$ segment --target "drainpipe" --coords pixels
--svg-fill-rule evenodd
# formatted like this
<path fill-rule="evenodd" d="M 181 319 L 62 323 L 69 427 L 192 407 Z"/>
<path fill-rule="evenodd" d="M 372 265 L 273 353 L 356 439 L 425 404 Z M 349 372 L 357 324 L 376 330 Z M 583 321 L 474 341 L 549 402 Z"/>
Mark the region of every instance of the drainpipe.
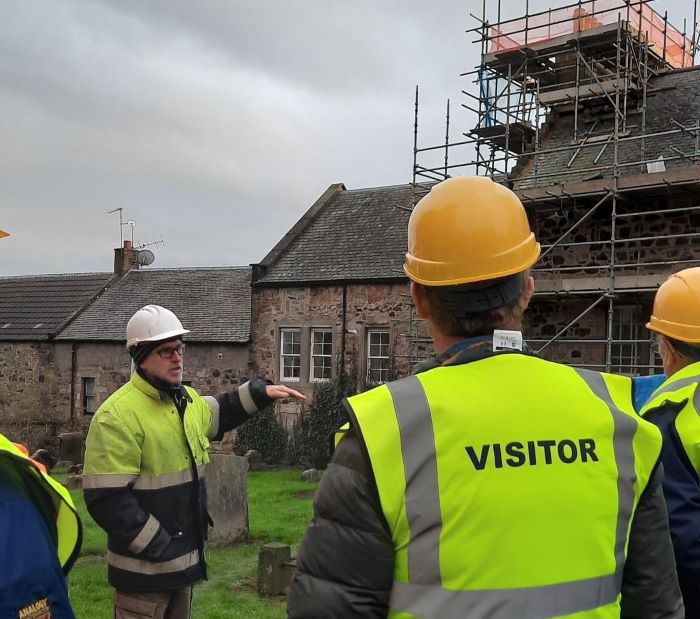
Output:
<path fill-rule="evenodd" d="M 73 431 L 75 428 L 75 410 L 76 372 L 77 362 L 76 364 L 77 354 L 77 346 L 74 341 L 71 345 L 71 372 L 70 395 L 70 426 Z"/>
<path fill-rule="evenodd" d="M 341 387 L 344 392 L 345 386 L 345 361 L 346 341 L 347 319 L 347 284 L 343 284 L 342 295 L 342 319 L 340 355 L 340 379 L 342 382 Z"/>

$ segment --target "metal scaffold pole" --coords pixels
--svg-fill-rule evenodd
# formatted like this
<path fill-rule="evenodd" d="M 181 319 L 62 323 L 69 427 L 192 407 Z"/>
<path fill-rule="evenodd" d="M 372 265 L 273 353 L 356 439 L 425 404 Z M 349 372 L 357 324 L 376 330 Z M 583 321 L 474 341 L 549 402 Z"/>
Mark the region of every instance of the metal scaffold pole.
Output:
<path fill-rule="evenodd" d="M 692 36 L 671 26 L 667 14 L 653 11 L 650 0 L 612 0 L 592 3 L 578 0 L 531 13 L 529 0 L 522 0 L 524 12 L 515 18 L 502 16 L 500 0 L 494 7 L 496 21 L 490 22 L 485 0 L 472 32 L 482 52 L 478 66 L 462 75 L 473 84 L 464 89 L 465 101 L 462 105 L 476 120 L 473 128 L 460 132 L 460 140 L 450 141 L 450 125 L 455 125 L 448 110 L 444 143 L 437 146 L 418 147 L 417 94 L 414 145 L 413 186 L 460 174 L 485 174 L 512 187 L 520 197 L 535 225 L 554 219 L 564 225 L 544 229 L 542 261 L 532 270 L 545 284 L 535 299 L 567 298 L 578 302 L 574 320 L 564 320 L 550 338 L 533 337 L 546 344 L 539 349 L 551 352 L 554 342 L 583 345 L 597 352 L 588 354 L 589 366 L 618 371 L 649 371 L 655 361 L 632 363 L 619 350 L 641 350 L 647 339 L 626 336 L 618 323 L 625 310 L 649 303 L 658 281 L 651 281 L 644 273 L 700 263 L 700 252 L 678 252 L 657 256 L 644 249 L 661 242 L 689 246 L 700 237 L 689 225 L 675 227 L 669 234 L 645 233 L 645 227 L 661 213 L 689 222 L 698 206 L 692 202 L 694 186 L 700 188 L 700 176 L 682 175 L 676 166 L 700 164 L 700 122 L 670 118 L 663 125 L 649 115 L 650 96 L 658 96 L 659 89 L 650 85 L 662 75 L 686 67 L 698 48 L 697 0 L 694 0 Z M 567 338 L 584 317 L 598 321 L 594 338 Z M 678 193 L 682 199 L 665 204 L 659 196 Z M 437 148 L 443 157 L 428 164 L 424 163 Z M 673 171 L 670 175 L 649 176 L 656 168 Z M 471 160 L 455 156 L 466 151 L 475 153 Z M 510 2 L 508 15 L 515 14 Z M 604 316 L 601 305 L 606 300 Z"/>

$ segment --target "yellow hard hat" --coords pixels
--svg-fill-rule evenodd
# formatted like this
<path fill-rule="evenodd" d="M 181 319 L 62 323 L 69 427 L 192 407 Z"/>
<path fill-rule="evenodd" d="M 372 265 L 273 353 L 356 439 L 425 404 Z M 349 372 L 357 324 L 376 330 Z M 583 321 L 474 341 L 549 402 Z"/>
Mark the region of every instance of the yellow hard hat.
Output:
<path fill-rule="evenodd" d="M 683 342 L 694 343 L 700 343 L 700 267 L 695 267 L 682 270 L 670 276 L 660 287 L 656 294 L 650 320 L 646 325 L 650 330 Z"/>
<path fill-rule="evenodd" d="M 519 198 L 510 190 L 486 177 L 462 176 L 448 179 L 433 186 L 429 194 L 420 200 L 412 212 L 408 227 L 408 248 L 404 270 L 408 277 L 415 282 L 428 286 L 449 286 L 494 279 L 522 272 L 534 264 L 540 256 L 540 246 L 530 229 L 526 213 Z"/>

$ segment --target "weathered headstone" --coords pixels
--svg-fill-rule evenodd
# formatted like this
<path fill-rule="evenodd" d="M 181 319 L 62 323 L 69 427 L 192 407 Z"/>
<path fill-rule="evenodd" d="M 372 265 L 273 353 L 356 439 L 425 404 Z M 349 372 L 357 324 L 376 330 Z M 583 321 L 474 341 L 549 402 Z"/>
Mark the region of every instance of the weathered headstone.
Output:
<path fill-rule="evenodd" d="M 294 563 L 291 557 L 291 546 L 272 541 L 262 546 L 259 554 L 258 573 L 258 595 L 263 596 L 285 595 L 294 571 Z"/>
<path fill-rule="evenodd" d="M 49 471 L 56 466 L 56 460 L 46 449 L 40 448 L 34 452 L 31 456 L 32 459 L 42 464 L 46 467 L 47 471 Z"/>
<path fill-rule="evenodd" d="M 213 546 L 223 546 L 247 539 L 249 534 L 247 491 L 247 473 L 248 465 L 245 458 L 227 454 L 210 454 L 210 462 L 206 469 L 205 477 L 208 491 L 208 510 L 214 522 L 214 526 L 209 533 L 209 543 Z"/>
<path fill-rule="evenodd" d="M 64 486 L 69 489 L 82 489 L 82 475 L 69 475 L 65 481 Z"/>
<path fill-rule="evenodd" d="M 261 461 L 261 455 L 258 451 L 254 450 L 248 450 L 244 456 L 248 463 L 250 470 L 259 470 Z"/>
<path fill-rule="evenodd" d="M 69 461 L 74 464 L 83 462 L 84 443 L 86 434 L 83 432 L 72 432 L 59 434 L 59 440 L 58 461 Z"/>
<path fill-rule="evenodd" d="M 316 469 L 310 469 L 303 472 L 301 476 L 301 480 L 306 482 L 313 483 L 318 483 L 321 478 L 321 472 Z"/>

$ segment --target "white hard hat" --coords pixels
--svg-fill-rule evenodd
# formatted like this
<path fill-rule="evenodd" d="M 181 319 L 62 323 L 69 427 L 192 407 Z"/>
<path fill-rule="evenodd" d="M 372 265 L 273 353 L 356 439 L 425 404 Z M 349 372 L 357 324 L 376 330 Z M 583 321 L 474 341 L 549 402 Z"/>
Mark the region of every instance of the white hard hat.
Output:
<path fill-rule="evenodd" d="M 147 305 L 138 310 L 129 320 L 126 331 L 126 347 L 128 351 L 134 346 L 146 342 L 155 342 L 169 339 L 189 333 L 189 330 L 184 329 L 180 321 L 173 312 L 161 306 L 155 305 Z"/>

